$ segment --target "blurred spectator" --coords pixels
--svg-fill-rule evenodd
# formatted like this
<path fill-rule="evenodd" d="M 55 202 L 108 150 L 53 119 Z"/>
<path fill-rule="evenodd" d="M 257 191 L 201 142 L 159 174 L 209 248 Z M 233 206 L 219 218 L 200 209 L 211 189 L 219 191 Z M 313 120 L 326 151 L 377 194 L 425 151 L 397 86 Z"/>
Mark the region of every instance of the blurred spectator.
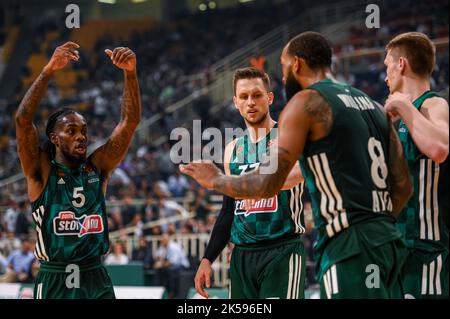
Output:
<path fill-rule="evenodd" d="M 123 205 L 120 210 L 121 212 L 121 216 L 122 226 L 125 227 L 131 226 L 133 222 L 133 220 L 137 212 L 135 205 L 133 205 L 133 199 L 129 196 L 125 196 L 123 200 Z"/>
<path fill-rule="evenodd" d="M 8 270 L 5 274 L 0 277 L 0 282 L 7 282 L 11 283 L 16 282 L 26 282 L 28 280 L 32 262 L 35 258 L 33 253 L 31 251 L 31 245 L 29 239 L 23 239 L 21 245 L 21 249 L 14 250 L 7 259 L 8 263 Z"/>
<path fill-rule="evenodd" d="M 177 232 L 177 228 L 175 223 L 170 223 L 168 224 L 167 225 L 167 234 L 170 236 L 172 236 L 176 234 Z"/>
<path fill-rule="evenodd" d="M 181 174 L 181 172 L 177 169 L 176 169 L 174 174 L 169 177 L 168 182 L 168 188 L 171 193 L 173 197 L 180 197 L 184 196 L 188 187 L 188 181 L 185 175 Z"/>
<path fill-rule="evenodd" d="M 0 251 L 1 251 L 7 256 L 13 251 L 21 248 L 21 243 L 19 239 L 15 237 L 15 233 L 9 231 L 4 233 L 3 232 L 4 236 L 0 239 Z"/>
<path fill-rule="evenodd" d="M 260 70 L 265 71 L 266 67 L 266 59 L 263 54 L 259 53 L 258 53 L 250 59 L 250 66 L 251 66 Z"/>
<path fill-rule="evenodd" d="M 158 214 L 159 218 L 167 218 L 175 216 L 178 214 L 185 217 L 188 213 L 184 207 L 173 200 L 170 199 L 171 194 L 168 190 L 166 182 L 160 181 L 155 184 L 155 193 L 158 198 Z M 161 228 L 164 233 L 167 232 L 168 226 L 167 224 L 162 224 Z M 179 224 L 180 223 L 176 223 L 178 229 Z"/>
<path fill-rule="evenodd" d="M 191 209 L 196 215 L 195 219 L 201 219 L 199 220 L 206 221 L 207 216 L 212 210 L 212 208 L 209 202 L 208 203 L 207 193 L 205 189 L 200 187 L 197 191 L 193 205 Z"/>
<path fill-rule="evenodd" d="M 168 235 L 164 234 L 161 239 L 160 246 L 156 253 L 156 260 L 154 264 L 154 268 L 156 271 L 156 284 L 164 286 L 168 292 L 168 296 L 170 299 L 178 297 L 178 289 L 181 269 L 189 267 L 189 262 L 183 248 L 177 243 L 171 241 Z"/>
<path fill-rule="evenodd" d="M 0 275 L 3 275 L 7 270 L 8 263 L 6 257 L 4 256 L 3 255 L 1 251 L 0 252 Z"/>
<path fill-rule="evenodd" d="M 36 259 L 34 259 L 31 265 L 30 270 L 28 281 L 30 283 L 34 283 L 36 279 L 39 272 L 40 266 L 40 261 Z"/>
<path fill-rule="evenodd" d="M 16 202 L 14 202 L 14 205 L 8 208 L 5 213 L 4 218 L 5 228 L 6 226 L 7 231 L 14 233 L 15 233 L 15 229 L 16 225 L 17 217 L 19 213 L 18 210 L 18 206 Z"/>
<path fill-rule="evenodd" d="M 126 256 L 125 248 L 123 242 L 119 241 L 118 241 L 113 244 L 113 248 L 112 253 L 108 254 L 105 259 L 104 263 L 107 265 L 124 265 L 128 264 L 129 260 L 127 254 Z"/>
<path fill-rule="evenodd" d="M 154 261 L 153 260 L 153 254 L 151 244 L 150 246 L 145 238 L 146 237 L 140 237 L 138 243 L 138 247 L 134 249 L 133 250 L 131 259 L 134 261 L 142 261 L 144 265 L 144 269 L 151 269 L 153 266 Z"/>
<path fill-rule="evenodd" d="M 164 179 L 165 179 L 175 172 L 175 168 L 170 157 L 170 151 L 171 147 L 169 143 L 165 143 L 161 146 L 163 147 L 157 151 L 156 157 L 157 167 L 158 171 Z"/>
<path fill-rule="evenodd" d="M 30 223 L 29 218 L 27 212 L 27 208 L 26 203 L 23 201 L 19 203 L 18 208 L 18 213 L 16 222 L 15 231 L 16 236 L 20 238 L 27 237 L 29 236 L 30 230 Z"/>
<path fill-rule="evenodd" d="M 217 217 L 216 213 L 210 213 L 207 215 L 206 222 L 206 229 L 208 233 L 211 233 L 217 218 Z"/>

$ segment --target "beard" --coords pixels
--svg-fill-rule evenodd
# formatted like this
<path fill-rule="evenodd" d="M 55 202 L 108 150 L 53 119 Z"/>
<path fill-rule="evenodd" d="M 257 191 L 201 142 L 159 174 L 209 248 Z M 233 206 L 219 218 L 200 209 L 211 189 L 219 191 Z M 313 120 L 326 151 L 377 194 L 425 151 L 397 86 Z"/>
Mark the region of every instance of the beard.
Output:
<path fill-rule="evenodd" d="M 302 90 L 303 89 L 302 87 L 297 81 L 294 76 L 292 72 L 292 70 L 289 70 L 286 80 L 285 85 L 285 91 L 287 102 L 296 94 Z"/>
<path fill-rule="evenodd" d="M 267 112 L 263 114 L 259 118 L 252 120 L 247 119 L 249 118 L 245 118 L 245 121 L 251 125 L 258 125 L 262 123 L 267 117 L 268 116 L 268 112 Z"/>
<path fill-rule="evenodd" d="M 86 155 L 74 155 L 70 153 L 67 149 L 63 148 L 61 148 L 61 150 L 62 154 L 67 161 L 75 165 L 79 165 L 83 164 L 86 160 Z"/>

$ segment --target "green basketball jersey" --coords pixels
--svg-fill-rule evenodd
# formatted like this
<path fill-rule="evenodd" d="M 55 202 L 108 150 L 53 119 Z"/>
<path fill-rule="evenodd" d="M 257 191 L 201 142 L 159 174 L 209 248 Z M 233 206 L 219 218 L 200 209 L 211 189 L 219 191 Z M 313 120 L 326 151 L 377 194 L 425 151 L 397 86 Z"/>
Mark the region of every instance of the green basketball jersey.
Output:
<path fill-rule="evenodd" d="M 240 199 L 235 199 L 234 218 L 231 231 L 231 241 L 237 245 L 258 244 L 283 238 L 296 237 L 305 232 L 304 224 L 303 207 L 301 199 L 304 188 L 304 182 L 289 190 L 280 191 L 279 194 L 271 198 L 261 199 L 255 202 L 249 210 L 244 209 L 244 200 Z M 244 135 L 237 140 L 232 153 L 230 164 L 230 172 L 234 175 L 238 175 L 252 171 L 258 168 L 262 156 L 267 153 L 269 147 L 277 136 L 277 124 L 265 137 L 256 143 L 252 142 L 248 134 Z"/>
<path fill-rule="evenodd" d="M 387 117 L 379 107 L 364 93 L 348 85 L 325 78 L 308 88 L 318 91 L 331 107 L 333 123 L 328 135 L 317 141 L 308 141 L 300 158 L 301 169 L 311 196 L 315 226 L 318 232 L 316 247 L 317 260 L 323 257 L 324 250 L 327 246 L 332 248 L 328 249 L 325 258 L 329 259 L 328 264 L 353 255 L 359 252 L 358 237 L 367 236 L 370 244 L 377 245 L 400 237 L 400 233 L 394 227 L 395 218 L 390 214 L 392 210 L 388 181 L 388 153 L 389 133 Z M 357 228 L 351 227 L 358 224 Z"/>
<path fill-rule="evenodd" d="M 413 195 L 400 215 L 398 222 L 398 228 L 404 236 L 406 243 L 409 248 L 415 248 L 431 252 L 436 252 L 448 249 L 449 236 L 448 231 L 449 202 L 448 191 L 448 158 L 444 163 L 439 164 L 426 157 L 417 147 L 414 142 L 404 121 L 402 120 L 399 125 L 398 130 L 399 135 L 409 167 L 414 187 L 414 191 Z M 439 96 L 436 92 L 428 91 L 413 102 L 414 107 L 420 111 L 421 106 L 426 99 Z"/>
<path fill-rule="evenodd" d="M 109 247 L 108 228 L 105 201 L 101 185 L 100 172 L 89 162 L 82 165 L 77 169 L 71 169 L 53 160 L 51 160 L 51 169 L 47 183 L 40 197 L 30 205 L 33 211 L 32 215 L 37 233 L 37 239 L 35 249 L 35 255 L 40 261 L 78 262 L 90 257 L 97 257 L 106 253 Z"/>

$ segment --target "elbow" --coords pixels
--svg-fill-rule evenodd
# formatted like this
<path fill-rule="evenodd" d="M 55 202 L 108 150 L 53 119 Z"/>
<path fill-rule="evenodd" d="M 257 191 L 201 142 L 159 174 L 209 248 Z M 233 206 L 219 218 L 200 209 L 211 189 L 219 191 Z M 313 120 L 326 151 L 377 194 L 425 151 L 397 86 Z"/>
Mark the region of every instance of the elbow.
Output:
<path fill-rule="evenodd" d="M 269 198 L 273 197 L 278 194 L 282 187 L 282 185 L 277 185 L 276 183 L 270 182 L 265 182 L 265 185 L 261 188 L 261 192 L 257 194 L 260 196 L 258 197 L 265 198 Z"/>
<path fill-rule="evenodd" d="M 25 117 L 25 116 L 18 114 L 16 114 L 14 118 L 15 120 L 16 127 L 24 127 L 32 125 L 32 120 Z"/>
<path fill-rule="evenodd" d="M 439 164 L 443 163 L 446 159 L 448 155 L 449 150 L 448 145 L 438 144 L 440 145 L 433 146 L 430 151 L 429 154 L 427 154 L 430 159 Z"/>

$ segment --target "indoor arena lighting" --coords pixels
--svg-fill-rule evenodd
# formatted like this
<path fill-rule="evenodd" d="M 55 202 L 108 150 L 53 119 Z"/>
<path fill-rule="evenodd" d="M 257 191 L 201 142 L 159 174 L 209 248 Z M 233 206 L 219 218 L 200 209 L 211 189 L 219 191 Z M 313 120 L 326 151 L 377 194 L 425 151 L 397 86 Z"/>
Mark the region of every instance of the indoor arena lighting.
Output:
<path fill-rule="evenodd" d="M 116 2 L 116 0 L 96 0 L 101 3 L 111 4 L 115 4 Z"/>

